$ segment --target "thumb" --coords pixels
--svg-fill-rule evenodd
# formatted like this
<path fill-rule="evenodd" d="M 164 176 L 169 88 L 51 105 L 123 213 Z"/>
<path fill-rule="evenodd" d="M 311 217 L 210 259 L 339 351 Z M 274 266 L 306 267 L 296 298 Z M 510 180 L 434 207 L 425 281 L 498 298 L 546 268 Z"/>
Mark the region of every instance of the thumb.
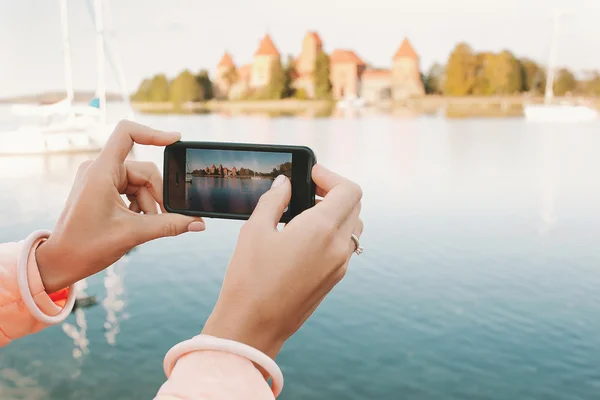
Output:
<path fill-rule="evenodd" d="M 141 243 L 160 238 L 165 237 L 177 236 L 188 231 L 204 231 L 207 227 L 202 219 L 173 213 L 163 213 L 159 214 L 135 215 L 139 221 L 138 226 L 138 235 Z"/>
<path fill-rule="evenodd" d="M 291 181 L 284 175 L 279 175 L 274 181 L 269 191 L 265 192 L 261 197 L 250 219 L 252 221 L 275 228 L 283 215 L 285 209 L 289 204 L 291 197 Z"/>

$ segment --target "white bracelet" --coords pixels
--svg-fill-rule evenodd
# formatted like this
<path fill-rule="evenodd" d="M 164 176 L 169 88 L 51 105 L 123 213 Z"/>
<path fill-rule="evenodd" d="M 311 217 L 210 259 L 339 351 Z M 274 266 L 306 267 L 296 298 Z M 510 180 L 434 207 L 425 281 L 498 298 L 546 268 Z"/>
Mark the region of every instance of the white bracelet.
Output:
<path fill-rule="evenodd" d="M 33 244 L 40 239 L 49 237 L 51 232 L 46 230 L 38 230 L 29 235 L 25 240 L 22 248 L 17 269 L 17 276 L 18 284 L 22 300 L 34 318 L 39 321 L 48 325 L 52 325 L 60 323 L 64 321 L 72 311 L 75 301 L 76 294 L 75 285 L 70 286 L 66 303 L 63 309 L 55 316 L 50 316 L 41 311 L 35 302 L 29 287 L 28 274 L 28 263 L 29 255 L 32 249 Z"/>
<path fill-rule="evenodd" d="M 165 357 L 163 365 L 166 376 L 169 378 L 176 363 L 179 358 L 191 352 L 204 350 L 213 351 L 220 351 L 241 356 L 259 365 L 269 374 L 272 379 L 272 390 L 275 398 L 281 393 L 284 381 L 282 372 L 274 360 L 260 351 L 252 347 L 242 343 L 234 341 L 201 334 L 189 340 L 179 343 L 170 349 Z"/>

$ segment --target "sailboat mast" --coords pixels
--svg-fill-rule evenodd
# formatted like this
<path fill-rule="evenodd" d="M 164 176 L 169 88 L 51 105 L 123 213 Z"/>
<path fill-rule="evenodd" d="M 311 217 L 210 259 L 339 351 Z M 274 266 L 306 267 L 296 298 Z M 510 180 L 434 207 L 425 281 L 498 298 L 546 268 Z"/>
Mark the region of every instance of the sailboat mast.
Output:
<path fill-rule="evenodd" d="M 546 81 L 545 96 L 544 100 L 546 104 L 550 103 L 553 97 L 553 88 L 555 77 L 556 71 L 556 67 L 558 48 L 558 43 L 560 32 L 560 21 L 561 15 L 559 11 L 557 10 L 554 15 L 553 22 L 553 30 L 549 61 L 548 66 L 548 75 Z"/>
<path fill-rule="evenodd" d="M 97 94 L 99 101 L 100 116 L 102 125 L 106 123 L 106 99 L 105 76 L 105 59 L 104 38 L 103 11 L 102 0 L 95 0 L 94 3 L 95 14 L 96 36 L 97 66 Z"/>
<path fill-rule="evenodd" d="M 67 0 L 59 0 L 62 30 L 62 38 L 64 61 L 64 67 L 66 94 L 69 104 L 72 104 L 74 97 L 73 81 L 72 66 L 71 53 L 70 34 L 68 18 L 68 11 Z"/>

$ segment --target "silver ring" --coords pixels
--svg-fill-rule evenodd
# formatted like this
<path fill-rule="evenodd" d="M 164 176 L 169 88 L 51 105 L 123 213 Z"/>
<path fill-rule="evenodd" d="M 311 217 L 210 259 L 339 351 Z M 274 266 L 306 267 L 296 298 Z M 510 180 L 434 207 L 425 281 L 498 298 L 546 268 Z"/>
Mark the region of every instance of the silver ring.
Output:
<path fill-rule="evenodd" d="M 360 242 L 358 237 L 354 234 L 351 234 L 351 238 L 355 245 L 355 248 L 354 253 L 358 255 L 360 255 L 363 251 L 363 247 L 360 246 Z"/>

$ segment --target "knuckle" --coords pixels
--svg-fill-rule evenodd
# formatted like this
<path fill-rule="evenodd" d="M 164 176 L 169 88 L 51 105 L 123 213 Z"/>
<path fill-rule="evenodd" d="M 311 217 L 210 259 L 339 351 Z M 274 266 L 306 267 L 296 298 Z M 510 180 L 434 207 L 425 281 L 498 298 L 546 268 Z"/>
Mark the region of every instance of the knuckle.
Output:
<path fill-rule="evenodd" d="M 87 160 L 83 162 L 79 165 L 78 172 L 83 172 L 87 170 L 93 163 L 93 160 Z"/>
<path fill-rule="evenodd" d="M 345 264 L 338 268 L 335 274 L 335 282 L 336 284 L 340 282 L 346 275 L 347 271 L 347 265 Z"/>
<path fill-rule="evenodd" d="M 119 132 L 128 131 L 131 125 L 131 121 L 130 121 L 126 119 L 121 119 L 117 124 L 115 128 L 115 132 Z"/>
<path fill-rule="evenodd" d="M 349 183 L 351 190 L 356 196 L 359 200 L 362 199 L 363 193 L 361 186 L 354 182 L 349 182 Z"/>
<path fill-rule="evenodd" d="M 163 227 L 163 235 L 164 237 L 168 237 L 177 236 L 178 234 L 178 228 L 177 224 L 176 224 L 172 222 L 165 224 Z"/>

